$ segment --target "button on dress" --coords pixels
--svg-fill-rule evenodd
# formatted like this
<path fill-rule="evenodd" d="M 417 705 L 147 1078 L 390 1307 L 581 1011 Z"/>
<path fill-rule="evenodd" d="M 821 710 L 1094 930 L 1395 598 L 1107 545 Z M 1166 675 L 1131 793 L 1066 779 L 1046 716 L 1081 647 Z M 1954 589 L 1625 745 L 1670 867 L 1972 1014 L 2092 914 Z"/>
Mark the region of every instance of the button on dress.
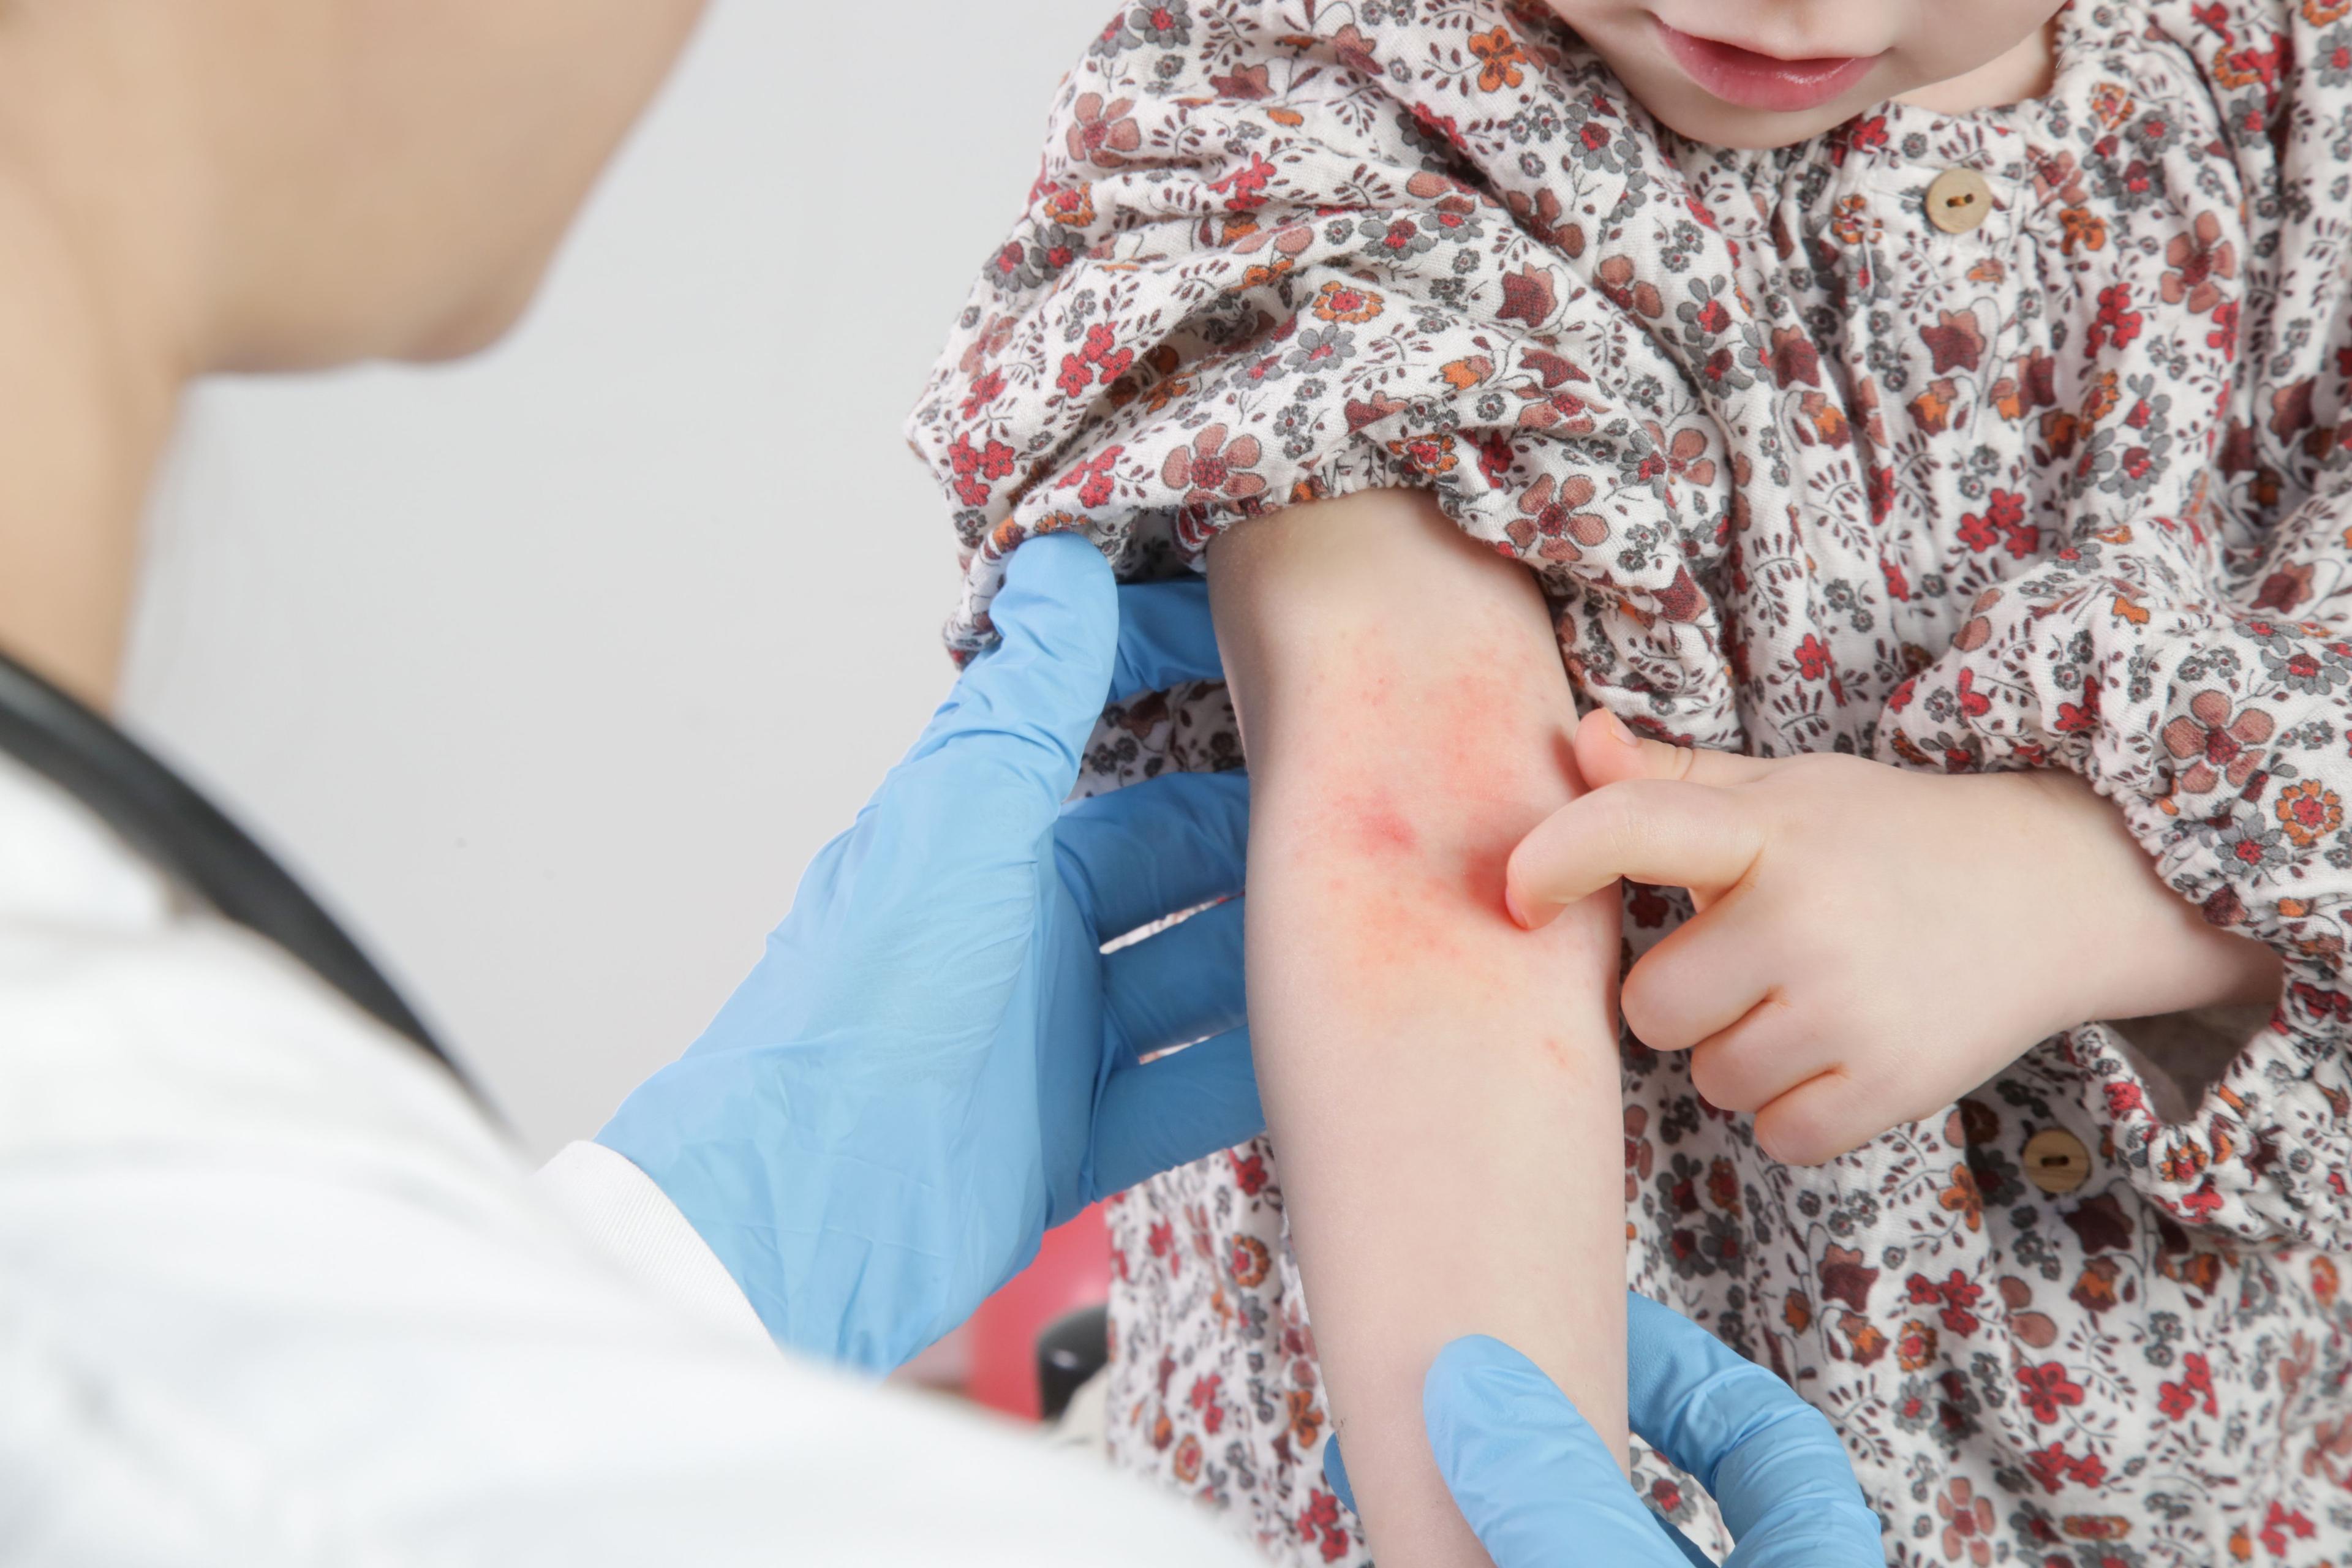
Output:
<path fill-rule="evenodd" d="M 1121 8 L 1063 87 L 1025 210 L 974 289 L 909 428 L 950 498 L 969 569 L 950 646 L 979 649 L 1005 555 L 1038 532 L 1082 530 L 1130 577 L 1197 571 L 1209 540 L 1235 519 L 1371 487 L 1414 486 L 1542 582 L 1575 692 L 1651 736 L 1769 756 L 1840 750 L 1916 769 L 2073 769 L 2115 801 L 2164 878 L 2210 920 L 2280 950 L 2289 986 L 2275 1017 L 2088 1026 L 2039 1045 L 1958 1104 L 1816 1170 L 1782 1167 L 1692 1090 L 1684 1060 L 1623 1043 L 1626 1222 L 1633 1282 L 1786 1378 L 1842 1432 L 1896 1563 L 2320 1563 L 2352 1551 L 2352 1438 L 2341 1256 L 2352 1240 L 2344 917 L 2352 905 L 2352 641 L 2344 626 L 2352 539 L 2352 0 L 2077 1 L 2061 16 L 2059 78 L 2042 100 L 1958 117 L 1893 104 L 1794 148 L 1730 153 L 1663 131 L 1547 10 L 1489 0 L 1171 0 Z M 1224 1511 L 1284 1563 L 1368 1561 L 1318 1466 L 1329 1423 L 1269 1150 L 1260 1142 L 1160 1178 L 1115 1205 L 1114 1455 Z M 1082 788 L 1242 762 L 1223 691 L 1191 687 L 1108 714 Z M 1645 1456 L 1637 1477 L 1657 1508 L 1704 1535 L 1713 1521 L 1696 1487 Z M 1629 889 L 1625 931 L 1636 956 L 1687 914 L 1678 894 Z M 2202 1042 L 2188 1082 L 2151 1066 L 2132 1037 Z M 1954 976 L 1956 995 L 2005 983 L 1991 972 Z"/>

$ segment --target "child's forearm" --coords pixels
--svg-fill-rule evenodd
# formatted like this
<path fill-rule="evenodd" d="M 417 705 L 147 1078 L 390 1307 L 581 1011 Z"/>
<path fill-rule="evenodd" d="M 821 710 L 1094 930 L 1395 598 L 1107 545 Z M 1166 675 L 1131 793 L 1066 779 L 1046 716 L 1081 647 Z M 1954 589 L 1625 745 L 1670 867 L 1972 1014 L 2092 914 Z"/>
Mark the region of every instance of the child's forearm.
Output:
<path fill-rule="evenodd" d="M 1503 868 L 1519 837 L 1570 795 L 1573 711 L 1545 607 L 1525 571 L 1458 535 L 1425 497 L 1390 492 L 1302 509 L 1221 538 L 1210 557 L 1216 616 L 1254 775 L 1249 924 L 1250 1007 L 1260 1078 L 1330 1397 L 1373 1548 L 1385 1568 L 1485 1562 L 1435 1474 L 1421 1420 L 1421 1380 L 1442 1344 L 1463 1333 L 1487 1332 L 1520 1347 L 1558 1380 L 1606 1439 L 1622 1451 L 1623 1432 L 1622 1117 L 1612 1005 L 1619 933 L 1613 896 L 1536 934 L 1517 929 L 1503 908 Z"/>

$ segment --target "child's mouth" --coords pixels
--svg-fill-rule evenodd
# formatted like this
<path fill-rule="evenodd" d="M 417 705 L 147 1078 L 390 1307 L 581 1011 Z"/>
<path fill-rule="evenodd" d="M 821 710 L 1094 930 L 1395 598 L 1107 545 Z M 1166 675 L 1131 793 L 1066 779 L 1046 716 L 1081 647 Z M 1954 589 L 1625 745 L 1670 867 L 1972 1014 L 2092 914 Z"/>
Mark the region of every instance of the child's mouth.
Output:
<path fill-rule="evenodd" d="M 1832 57 L 1789 60 L 1717 40 L 1693 36 L 1658 20 L 1656 26 L 1668 49 L 1684 71 L 1702 89 L 1725 102 L 1749 109 L 1775 112 L 1800 112 L 1815 109 L 1842 96 L 1865 75 L 1879 57 Z"/>

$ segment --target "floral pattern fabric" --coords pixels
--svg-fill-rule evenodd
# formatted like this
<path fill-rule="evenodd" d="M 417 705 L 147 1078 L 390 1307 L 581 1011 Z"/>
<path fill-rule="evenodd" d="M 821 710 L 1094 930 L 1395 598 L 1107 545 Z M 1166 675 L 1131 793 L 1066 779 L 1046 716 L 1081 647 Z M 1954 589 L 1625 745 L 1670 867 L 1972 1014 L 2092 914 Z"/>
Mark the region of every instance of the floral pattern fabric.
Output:
<path fill-rule="evenodd" d="M 1817 1170 L 1780 1166 L 1691 1089 L 1683 1061 L 1623 1045 L 1627 1221 L 1633 1281 L 1785 1377 L 1843 1433 L 1895 1563 L 2322 1563 L 2352 1552 L 2352 1363 L 2339 1279 L 2352 1236 L 2352 1005 L 2343 925 L 2352 908 L 2352 0 L 2078 0 L 2062 16 L 2059 79 L 2041 101 L 1954 118 L 1895 104 L 1788 150 L 1726 153 L 1661 130 L 1548 12 L 1496 0 L 1170 0 L 1122 8 L 1065 85 L 1024 213 L 974 290 L 910 428 L 950 497 L 970 570 L 950 644 L 979 648 L 1005 555 L 1039 532 L 1082 530 L 1129 576 L 1186 571 L 1233 520 L 1370 487 L 1423 486 L 1465 530 L 1524 562 L 1546 588 L 1576 692 L 1654 736 L 1769 755 L 1839 749 L 1921 769 L 2073 768 L 2115 799 L 2168 882 L 2211 919 L 2286 955 L 2286 999 L 2174 1121 L 2116 1029 L 2095 1024 L 2042 1044 L 1956 1106 Z M 1158 1179 L 1116 1205 L 1114 1451 L 1224 1510 L 1285 1562 L 1367 1561 L 1318 1468 L 1328 1420 L 1268 1149 L 1258 1143 Z M 1214 686 L 1151 696 L 1106 716 L 1083 787 L 1241 761 L 1229 705 Z M 1955 166 L 1985 177 L 1992 216 L 1958 236 L 1927 221 L 1926 188 Z M 2089 1151 L 2084 1184 L 2051 1195 L 2026 1179 L 2025 1143 L 2054 1128 Z M 1687 912 L 1675 895 L 1635 889 L 1626 900 L 1629 953 L 1646 951 Z M 1645 1460 L 1642 1482 L 1671 1517 L 1706 1522 L 1689 1483 Z"/>

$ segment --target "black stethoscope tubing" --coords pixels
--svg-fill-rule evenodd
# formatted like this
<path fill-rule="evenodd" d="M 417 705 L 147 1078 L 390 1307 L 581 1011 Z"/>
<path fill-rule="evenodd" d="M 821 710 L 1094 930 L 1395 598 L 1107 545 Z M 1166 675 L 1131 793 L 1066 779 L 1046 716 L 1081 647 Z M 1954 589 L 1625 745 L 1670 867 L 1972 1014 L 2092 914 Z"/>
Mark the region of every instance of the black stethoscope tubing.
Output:
<path fill-rule="evenodd" d="M 270 940 L 362 1009 L 431 1056 L 478 1100 L 479 1093 L 391 983 L 336 921 L 269 853 L 176 773 L 107 720 L 19 662 L 0 651 L 0 748 L 80 802 L 137 852 L 224 917 Z"/>

